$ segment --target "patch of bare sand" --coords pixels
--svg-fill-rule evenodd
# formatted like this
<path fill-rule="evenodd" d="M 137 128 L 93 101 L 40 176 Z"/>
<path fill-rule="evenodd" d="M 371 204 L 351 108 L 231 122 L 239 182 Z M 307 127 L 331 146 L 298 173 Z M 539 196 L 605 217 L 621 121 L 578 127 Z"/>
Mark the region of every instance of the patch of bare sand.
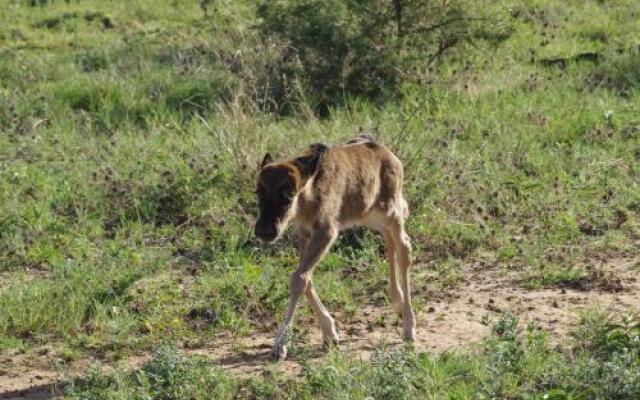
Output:
<path fill-rule="evenodd" d="M 604 311 L 619 312 L 638 312 L 640 308 L 640 284 L 639 277 L 640 255 L 604 260 L 598 268 L 613 273 L 619 283 L 613 291 L 555 288 L 525 289 L 516 280 L 516 275 L 481 263 L 469 265 L 464 268 L 462 281 L 454 288 L 437 292 L 427 284 L 417 285 L 414 296 L 427 306 L 418 313 L 417 342 L 415 346 L 418 351 L 439 352 L 460 347 L 480 340 L 488 334 L 488 328 L 481 322 L 484 316 L 496 319 L 506 312 L 511 312 L 519 318 L 523 326 L 535 320 L 541 328 L 549 332 L 552 341 L 560 341 L 579 320 L 581 311 L 598 307 Z M 55 353 L 39 350 L 17 355 L 9 351 L 0 354 L 0 400 L 13 399 L 49 399 L 59 395 L 59 384 L 66 379 L 82 375 L 88 365 L 97 361 L 90 359 L 78 360 L 62 369 L 54 368 Z M 295 359 L 295 348 L 292 359 L 276 364 L 270 363 L 269 354 L 274 332 L 255 332 L 250 336 L 238 338 L 223 334 L 204 347 L 182 349 L 185 354 L 203 356 L 230 372 L 241 376 L 263 374 L 274 368 L 293 377 L 300 372 L 300 365 Z M 336 321 L 341 337 L 340 350 L 367 359 L 382 342 L 392 348 L 401 346 L 401 325 L 390 308 L 366 305 L 354 316 L 347 320 L 336 314 Z M 320 332 L 310 320 L 303 320 L 298 323 L 299 330 L 294 345 L 311 351 L 312 356 L 319 358 L 323 356 Z M 116 367 L 132 369 L 138 368 L 151 356 L 143 354 L 120 362 Z M 113 370 L 114 365 L 102 365 L 105 371 Z"/>
<path fill-rule="evenodd" d="M 610 260 L 597 268 L 613 272 L 620 282 L 615 292 L 599 290 L 586 290 L 567 288 L 545 288 L 531 289 L 523 288 L 517 281 L 516 274 L 501 271 L 478 264 L 465 267 L 462 282 L 454 288 L 434 295 L 428 285 L 417 288 L 413 299 L 421 298 L 427 307 L 418 313 L 417 340 L 415 346 L 418 351 L 438 352 L 458 348 L 483 339 L 489 332 L 489 328 L 481 322 L 486 315 L 495 321 L 508 311 L 518 317 L 522 326 L 534 321 L 549 334 L 552 342 L 558 342 L 566 336 L 567 332 L 579 322 L 582 311 L 595 308 L 611 312 L 640 312 L 640 283 L 637 269 L 640 263 L 640 256 Z M 342 352 L 368 358 L 376 347 L 383 343 L 392 348 L 401 346 L 401 323 L 389 307 L 366 306 L 347 322 L 338 315 L 335 318 L 341 339 L 340 348 Z M 274 332 L 263 332 L 244 338 L 218 343 L 213 347 L 203 348 L 193 352 L 216 361 L 226 369 L 237 374 L 262 373 L 269 364 L 269 354 Z M 299 327 L 303 331 L 296 336 L 298 346 L 312 349 L 319 358 L 323 355 L 320 331 L 311 322 Z M 301 368 L 294 360 L 277 365 L 279 370 L 296 375 Z"/>

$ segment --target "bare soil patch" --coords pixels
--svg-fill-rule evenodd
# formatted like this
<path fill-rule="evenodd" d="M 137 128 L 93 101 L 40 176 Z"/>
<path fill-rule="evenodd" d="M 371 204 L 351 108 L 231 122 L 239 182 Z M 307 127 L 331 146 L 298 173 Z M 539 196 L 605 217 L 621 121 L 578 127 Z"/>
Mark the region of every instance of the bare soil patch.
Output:
<path fill-rule="evenodd" d="M 514 273 L 481 263 L 470 264 L 464 267 L 461 281 L 456 287 L 439 291 L 416 280 L 416 291 L 413 298 L 421 299 L 426 305 L 418 314 L 418 340 L 415 346 L 419 351 L 440 352 L 453 349 L 479 341 L 489 333 L 488 328 L 481 323 L 484 316 L 496 319 L 506 312 L 511 312 L 519 318 L 523 326 L 533 321 L 549 333 L 552 341 L 560 342 L 569 329 L 578 323 L 581 311 L 596 308 L 616 313 L 640 311 L 640 255 L 627 255 L 598 261 L 597 270 L 607 271 L 608 276 L 615 276 L 616 286 L 610 287 L 597 284 L 586 287 L 561 287 L 526 289 L 519 284 Z M 298 332 L 292 345 L 292 358 L 276 365 L 270 363 L 269 354 L 274 332 L 256 332 L 250 336 L 236 338 L 224 333 L 203 348 L 183 348 L 185 354 L 204 356 L 235 375 L 262 374 L 273 368 L 293 376 L 300 372 L 300 365 L 296 360 L 296 347 L 303 348 L 314 357 L 320 358 L 324 354 L 319 329 L 309 320 L 298 320 Z M 0 399 L 46 399 L 59 397 L 62 382 L 81 375 L 89 365 L 100 361 L 88 358 L 75 361 L 63 367 L 56 368 L 58 358 L 53 351 L 43 348 L 23 353 L 7 350 L 0 353 Z M 342 352 L 353 354 L 366 359 L 371 356 L 375 347 L 383 343 L 392 348 L 401 346 L 401 325 L 398 318 L 389 307 L 366 305 L 354 316 L 347 319 L 339 315 L 335 316 L 341 338 L 340 348 Z M 150 358 L 150 354 L 140 354 L 113 365 L 103 364 L 105 372 L 116 368 L 137 369 Z"/>

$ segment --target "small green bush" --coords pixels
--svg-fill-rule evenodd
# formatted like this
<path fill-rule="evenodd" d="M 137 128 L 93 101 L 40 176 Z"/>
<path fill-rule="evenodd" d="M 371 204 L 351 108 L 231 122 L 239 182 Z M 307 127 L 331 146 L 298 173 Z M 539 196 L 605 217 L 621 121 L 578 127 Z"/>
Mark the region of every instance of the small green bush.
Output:
<path fill-rule="evenodd" d="M 291 1 L 262 1 L 257 9 L 261 21 L 259 27 L 266 35 L 273 35 L 284 40 L 290 50 L 283 56 L 292 61 L 281 65 L 280 78 L 291 81 L 300 80 L 317 110 L 323 111 L 332 106 L 344 104 L 347 97 L 353 96 L 376 100 L 397 96 L 400 92 L 401 83 L 407 79 L 413 67 L 424 67 L 456 43 L 469 37 L 469 17 L 465 11 L 464 1 L 440 2 L 429 0 L 407 2 L 402 0 L 388 1 L 295 0 Z"/>
<path fill-rule="evenodd" d="M 99 368 L 92 368 L 84 380 L 74 382 L 68 389 L 68 397 L 72 399 L 134 399 L 138 400 L 149 399 L 169 400 L 178 399 L 231 399 L 234 391 L 234 381 L 220 370 L 211 368 L 202 360 L 183 357 L 174 347 L 163 345 L 156 349 L 152 360 L 145 365 L 142 369 L 133 373 L 122 373 L 111 376 L 107 376 L 101 373 Z"/>

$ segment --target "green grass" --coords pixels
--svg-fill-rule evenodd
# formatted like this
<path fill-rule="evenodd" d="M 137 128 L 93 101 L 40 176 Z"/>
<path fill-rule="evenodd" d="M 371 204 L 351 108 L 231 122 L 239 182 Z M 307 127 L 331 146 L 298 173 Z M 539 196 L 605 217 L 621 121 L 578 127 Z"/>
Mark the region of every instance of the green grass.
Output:
<path fill-rule="evenodd" d="M 427 399 L 506 398 L 539 399 L 635 398 L 640 390 L 639 324 L 631 318 L 624 317 L 619 321 L 611 321 L 599 314 L 586 315 L 574 335 L 571 360 L 564 357 L 549 344 L 547 335 L 535 325 L 519 328 L 517 319 L 510 315 L 491 323 L 492 335 L 468 353 L 450 352 L 435 355 L 406 349 L 391 351 L 383 347 L 378 348 L 369 361 L 353 358 L 332 350 L 322 362 L 303 359 L 301 378 L 293 381 L 276 374 L 263 379 L 232 377 L 205 359 L 183 356 L 168 345 L 159 347 L 151 361 L 135 372 L 118 371 L 110 375 L 104 375 L 97 369 L 91 370 L 85 379 L 72 383 L 68 390 L 69 398 L 78 399 L 210 398 L 211 392 L 219 399 L 247 398 L 264 399 L 278 398 L 320 399 L 405 399 L 418 397 Z"/>
<path fill-rule="evenodd" d="M 27 1 L 3 0 L 0 27 L 0 349 L 52 343 L 77 358 L 91 353 L 116 358 L 132 352 L 156 348 L 162 341 L 207 340 L 222 331 L 248 335 L 257 330 L 273 328 L 286 305 L 288 275 L 296 263 L 292 237 L 273 247 L 259 243 L 249 235 L 257 211 L 252 184 L 259 161 L 266 150 L 282 159 L 316 141 L 340 143 L 354 136 L 360 127 L 373 132 L 402 158 L 406 167 L 406 192 L 411 208 L 408 230 L 413 239 L 417 266 L 435 265 L 414 284 L 442 290 L 458 285 L 464 264 L 480 259 L 500 267 L 519 265 L 517 281 L 525 287 L 572 286 L 590 278 L 583 266 L 589 255 L 636 253 L 640 236 L 640 100 L 637 40 L 640 8 L 636 1 L 508 1 L 489 4 L 505 27 L 500 36 L 487 32 L 450 50 L 436 65 L 416 71 L 420 78 L 401 87 L 402 98 L 375 105 L 360 99 L 347 99 L 346 105 L 318 118 L 302 97 L 287 117 L 261 111 L 267 98 L 264 64 L 278 59 L 277 49 L 257 32 L 253 2 L 217 1 L 206 19 L 197 3 L 165 0 L 41 2 L 42 6 L 30 7 Z M 244 397 L 245 390 L 263 397 L 318 396 L 337 382 L 345 398 L 421 396 L 463 398 L 486 392 L 486 397 L 516 397 L 521 390 L 561 390 L 574 394 L 559 398 L 593 398 L 597 395 L 570 385 L 614 378 L 601 370 L 602 376 L 581 375 L 565 385 L 531 368 L 550 365 L 526 357 L 547 357 L 572 374 L 584 373 L 551 347 L 525 349 L 521 367 L 504 372 L 504 361 L 491 358 L 501 339 L 496 337 L 480 355 L 381 353 L 374 363 L 361 362 L 336 353 L 304 373 L 301 382 L 237 380 L 199 361 L 158 359 L 194 368 L 169 388 L 186 386 L 196 399 L 218 389 Z M 330 310 L 349 316 L 365 303 L 387 304 L 385 270 L 376 236 L 366 233 L 359 241 L 343 238 L 319 267 L 315 279 L 321 297 Z M 141 396 L 163 390 L 156 379 L 123 372 L 112 378 L 91 375 L 85 388 L 99 398 Z M 216 315 L 209 324 L 195 323 L 188 316 L 193 309 L 209 310 Z M 384 382 L 392 374 L 406 376 L 407 381 L 384 394 Z M 598 62 L 570 59 L 583 52 L 599 52 Z M 543 60 L 567 58 L 565 67 L 547 66 Z M 624 367 L 626 355 L 609 362 Z M 365 383 L 374 379 L 381 387 L 367 388 Z M 587 348 L 584 363 L 596 357 Z M 506 346 L 530 346 L 517 341 Z"/>

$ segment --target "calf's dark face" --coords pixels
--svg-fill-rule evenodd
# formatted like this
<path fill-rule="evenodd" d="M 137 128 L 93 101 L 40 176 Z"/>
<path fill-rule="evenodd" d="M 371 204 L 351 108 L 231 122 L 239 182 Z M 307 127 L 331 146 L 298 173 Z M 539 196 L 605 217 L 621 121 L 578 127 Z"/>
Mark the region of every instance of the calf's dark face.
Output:
<path fill-rule="evenodd" d="M 255 227 L 255 234 L 258 238 L 271 243 L 280 237 L 295 214 L 295 209 L 297 197 L 297 179 L 296 172 L 291 166 L 285 165 L 268 165 L 260 171 L 257 183 L 256 193 L 258 197 L 259 215 Z"/>

